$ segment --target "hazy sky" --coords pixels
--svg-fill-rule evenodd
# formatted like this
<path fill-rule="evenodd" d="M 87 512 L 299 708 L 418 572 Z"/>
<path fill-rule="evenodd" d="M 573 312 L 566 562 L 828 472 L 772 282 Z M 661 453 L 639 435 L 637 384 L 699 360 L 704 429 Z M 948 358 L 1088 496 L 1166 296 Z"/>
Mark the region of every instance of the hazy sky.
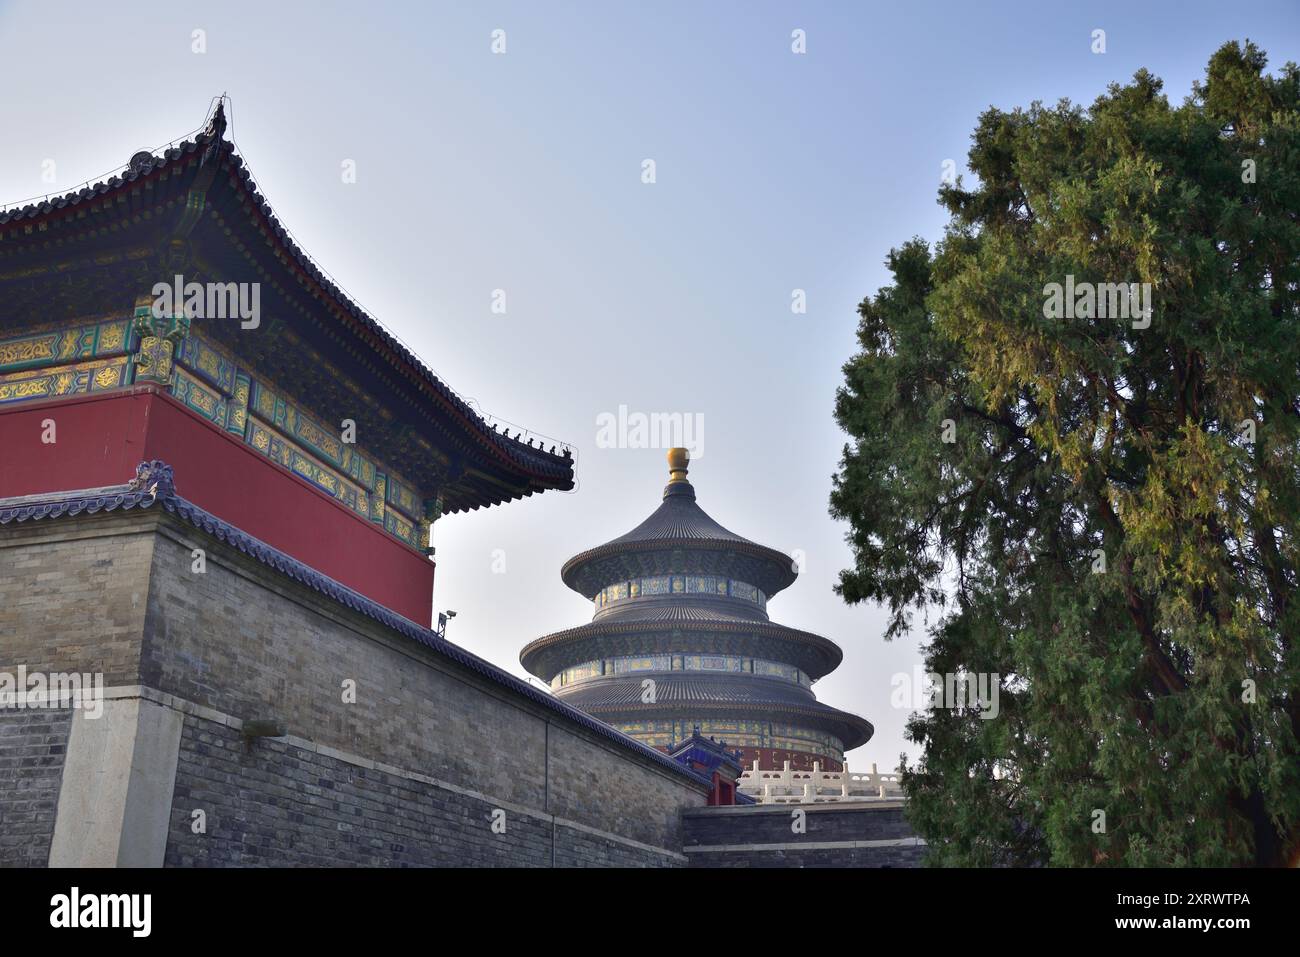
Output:
<path fill-rule="evenodd" d="M 702 416 L 703 452 L 690 471 L 702 506 L 732 531 L 807 558 L 800 580 L 768 606 L 774 620 L 830 636 L 844 648 L 844 665 L 814 688 L 821 700 L 864 715 L 876 725 L 875 739 L 849 756 L 852 767 L 896 765 L 908 711 L 890 708 L 890 677 L 918 664 L 922 621 L 912 638 L 884 643 L 879 609 L 845 606 L 830 589 L 850 555 L 826 502 L 844 439 L 831 418 L 841 366 L 855 350 L 856 304 L 885 280 L 885 253 L 913 235 L 938 238 L 945 218 L 934 201 L 944 159 L 963 160 L 979 111 L 1068 98 L 1085 103 L 1144 65 L 1165 81 L 1168 96 L 1180 102 L 1222 41 L 1251 38 L 1269 52 L 1271 67 L 1300 58 L 1300 2 L 1055 3 L 553 3 L 483 4 L 166 2 L 135 11 L 122 3 L 0 2 L 0 203 L 68 189 L 199 127 L 215 94 L 231 95 L 233 138 L 280 218 L 316 260 L 461 394 L 495 415 L 574 445 L 580 488 L 439 521 L 436 608 L 457 610 L 449 637 L 519 675 L 518 649 L 534 637 L 590 619 L 591 605 L 562 586 L 558 571 L 567 557 L 629 530 L 657 506 L 666 476 L 663 449 L 598 448 L 596 417 L 619 409 Z M 793 289 L 807 290 L 807 314 L 790 311 Z M 1106 53 L 1091 53 L 1092 30 L 1106 30 Z M 794 29 L 806 31 L 806 55 L 790 51 Z M 490 311 L 495 289 L 506 291 L 506 315 Z M 655 160 L 656 183 L 642 183 L 643 160 Z M 343 161 L 355 161 L 357 183 L 342 183 Z M 495 29 L 505 30 L 505 55 L 490 50 Z M 194 30 L 202 30 L 207 52 L 194 53 Z"/>

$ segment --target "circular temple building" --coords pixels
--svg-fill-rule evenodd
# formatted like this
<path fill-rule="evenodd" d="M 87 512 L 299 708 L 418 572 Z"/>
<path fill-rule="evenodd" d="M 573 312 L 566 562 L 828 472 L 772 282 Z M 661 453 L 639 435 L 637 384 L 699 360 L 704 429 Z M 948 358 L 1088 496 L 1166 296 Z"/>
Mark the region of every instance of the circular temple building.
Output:
<path fill-rule="evenodd" d="M 670 475 L 661 506 L 631 532 L 570 559 L 561 570 L 564 583 L 595 603 L 592 622 L 540 638 L 523 648 L 520 659 L 527 670 L 548 683 L 557 697 L 649 745 L 668 752 L 698 732 L 741 752 L 744 766 L 779 771 L 787 760 L 795 770 L 841 770 L 844 752 L 866 743 L 874 730 L 868 721 L 818 702 L 810 686 L 841 663 L 840 647 L 824 637 L 771 622 L 765 609 L 769 598 L 793 583 L 798 573 L 790 556 L 748 540 L 722 527 L 697 505 L 695 491 L 687 477 L 688 451 L 676 447 L 668 452 Z"/>

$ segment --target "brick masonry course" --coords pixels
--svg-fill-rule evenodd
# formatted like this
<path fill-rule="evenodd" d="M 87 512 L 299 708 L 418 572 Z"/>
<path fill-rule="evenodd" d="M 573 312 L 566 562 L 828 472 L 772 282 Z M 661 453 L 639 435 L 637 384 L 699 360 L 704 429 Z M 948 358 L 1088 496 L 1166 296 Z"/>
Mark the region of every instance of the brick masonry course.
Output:
<path fill-rule="evenodd" d="M 45 709 L 16 709 L 0 708 L 0 867 L 43 866 L 48 858 L 54 827 L 57 802 L 72 715 L 71 708 Z"/>

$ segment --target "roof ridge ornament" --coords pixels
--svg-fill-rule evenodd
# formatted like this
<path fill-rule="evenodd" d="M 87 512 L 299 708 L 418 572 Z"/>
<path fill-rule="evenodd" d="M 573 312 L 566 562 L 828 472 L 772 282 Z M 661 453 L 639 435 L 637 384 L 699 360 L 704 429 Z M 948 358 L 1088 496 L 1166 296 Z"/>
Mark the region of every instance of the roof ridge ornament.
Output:
<path fill-rule="evenodd" d="M 218 99 L 217 105 L 205 132 L 215 140 L 221 140 L 227 128 L 227 120 L 224 107 L 226 96 L 224 92 Z"/>
<path fill-rule="evenodd" d="M 129 490 L 147 492 L 156 500 L 160 493 L 165 499 L 175 494 L 174 475 L 172 467 L 161 460 L 151 460 L 140 463 L 137 468 L 136 475 L 128 484 Z"/>
<path fill-rule="evenodd" d="M 225 140 L 227 125 L 225 102 L 228 97 L 223 93 L 217 99 L 217 105 L 203 133 L 196 138 L 196 144 L 206 141 L 206 145 L 201 156 L 200 165 L 206 173 L 203 184 L 198 187 L 200 200 L 216 173 L 211 163 L 222 155 L 222 144 Z"/>

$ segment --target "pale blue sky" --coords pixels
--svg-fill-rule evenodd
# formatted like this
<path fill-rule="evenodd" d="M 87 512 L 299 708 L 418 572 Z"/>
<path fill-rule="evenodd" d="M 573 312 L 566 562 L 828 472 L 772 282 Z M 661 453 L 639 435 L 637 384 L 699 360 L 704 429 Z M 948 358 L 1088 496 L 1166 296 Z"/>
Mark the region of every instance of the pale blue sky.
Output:
<path fill-rule="evenodd" d="M 705 454 L 691 470 L 702 506 L 735 532 L 808 557 L 805 575 L 769 607 L 774 619 L 830 636 L 845 649 L 845 665 L 815 687 L 820 699 L 870 718 L 877 736 L 849 758 L 854 767 L 895 765 L 907 712 L 889 708 L 890 677 L 918 662 L 918 636 L 885 644 L 878 609 L 845 607 L 830 590 L 849 553 L 825 505 L 843 441 L 830 416 L 841 365 L 855 350 L 856 304 L 883 281 L 886 251 L 914 235 L 936 239 L 945 221 L 934 197 L 945 158 L 961 165 L 979 111 L 1068 97 L 1085 103 L 1145 65 L 1180 102 L 1222 41 L 1251 38 L 1268 51 L 1273 66 L 1299 58 L 1300 4 L 1289 2 L 1062 3 L 571 3 L 466 4 L 170 2 L 133 11 L 127 4 L 0 1 L 0 203 L 67 189 L 198 127 L 215 93 L 232 96 L 234 138 L 277 213 L 317 261 L 460 392 L 494 414 L 576 445 L 580 488 L 439 522 L 436 606 L 459 611 L 449 637 L 520 675 L 516 652 L 530 638 L 586 620 L 592 609 L 558 580 L 564 559 L 631 528 L 657 505 L 666 474 L 662 450 L 597 449 L 596 416 L 618 409 L 702 414 Z M 808 314 L 790 313 L 792 289 L 807 290 Z M 807 55 L 791 54 L 790 32 L 806 30 Z M 507 54 L 490 53 L 490 32 L 506 30 Z M 641 184 L 641 162 L 655 159 L 658 183 Z M 1092 30 L 1106 30 L 1107 53 L 1090 53 Z M 507 291 L 507 315 L 489 311 L 496 288 Z M 341 183 L 340 164 L 355 159 L 358 183 Z M 191 52 L 193 30 L 206 30 L 207 53 Z M 55 160 L 56 184 L 40 180 L 47 159 Z M 492 573 L 494 551 L 504 551 L 506 573 Z"/>

